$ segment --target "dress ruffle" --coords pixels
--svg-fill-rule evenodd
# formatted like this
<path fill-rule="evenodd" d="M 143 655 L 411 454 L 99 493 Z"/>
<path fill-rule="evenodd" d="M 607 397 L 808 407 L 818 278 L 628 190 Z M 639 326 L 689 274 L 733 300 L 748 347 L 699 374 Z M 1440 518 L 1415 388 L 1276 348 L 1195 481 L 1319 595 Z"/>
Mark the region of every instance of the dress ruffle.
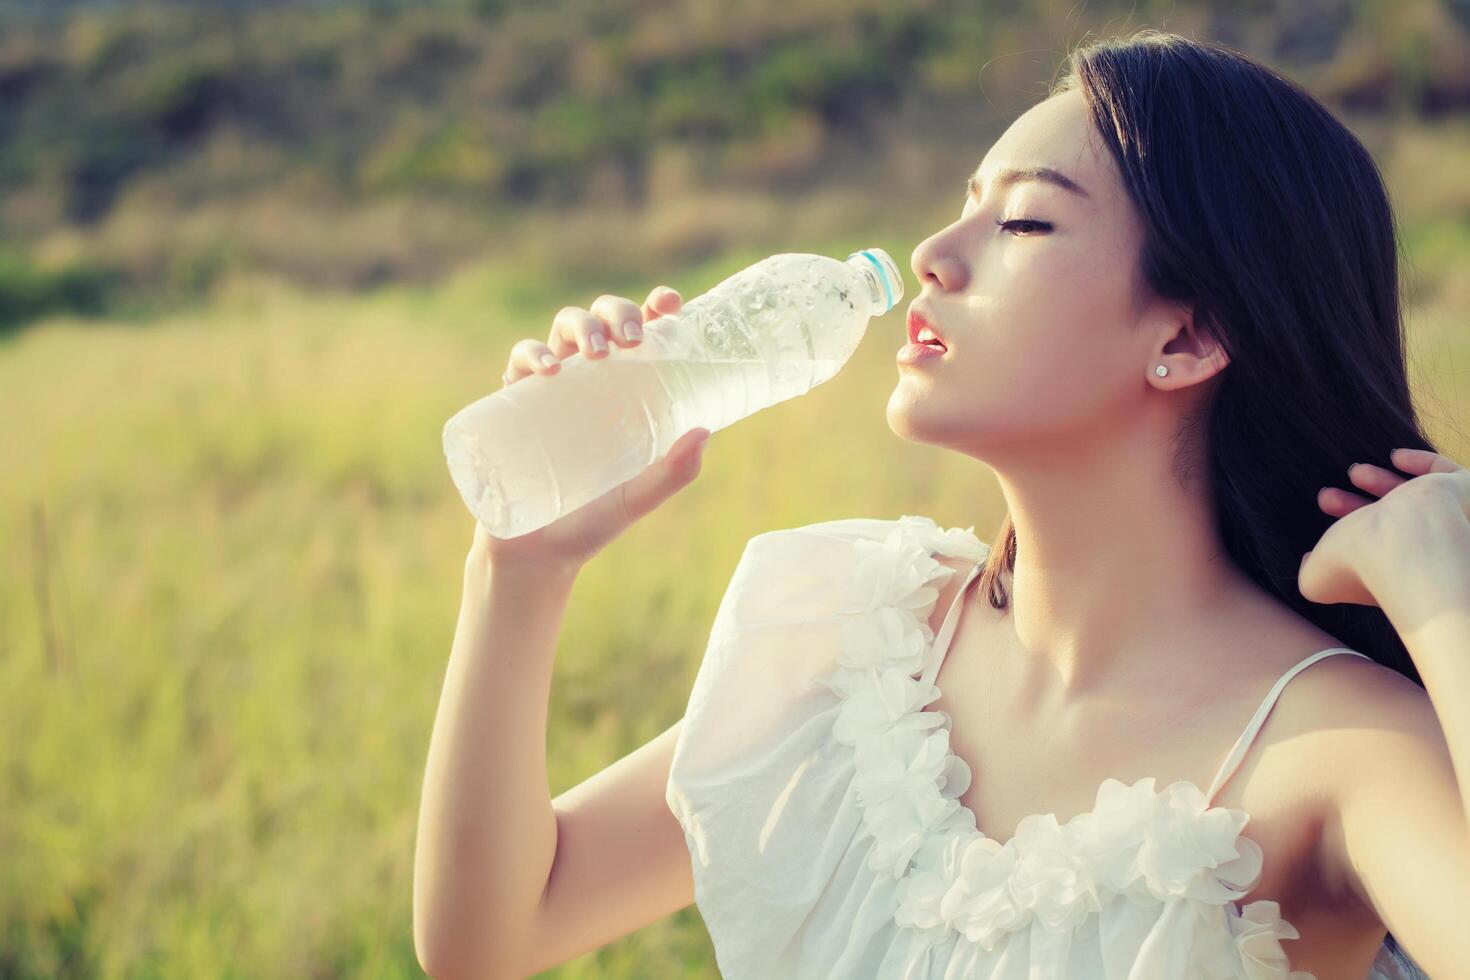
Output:
<path fill-rule="evenodd" d="M 835 740 L 853 749 L 854 790 L 871 843 L 866 866 L 896 881 L 895 923 L 937 945 L 959 940 L 989 951 L 1010 934 L 1034 928 L 1080 940 L 1096 931 L 1099 910 L 1115 901 L 1172 906 L 1225 928 L 1198 930 L 1208 948 L 1201 965 L 1207 976 L 1243 980 L 1314 980 L 1308 972 L 1291 971 L 1280 940 L 1299 937 L 1274 901 L 1258 900 L 1240 909 L 1235 906 L 1260 880 L 1263 856 L 1258 843 L 1240 834 L 1250 818 L 1243 810 L 1208 805 L 1203 791 L 1186 780 L 1158 789 L 1152 776 L 1129 785 L 1110 777 L 1099 786 L 1093 808 L 1060 825 L 1054 814 L 1030 814 L 1020 822 L 1012 839 L 1003 843 L 985 835 L 958 798 L 969 788 L 973 773 L 950 748 L 950 717 L 925 708 L 941 695 L 934 683 L 922 684 L 922 672 L 935 638 L 928 623 L 942 586 L 956 571 L 931 556 L 936 552 L 979 562 L 989 549 L 968 530 L 942 529 L 926 517 L 904 515 L 883 538 L 854 541 L 850 593 L 860 606 L 842 629 L 836 669 L 822 681 L 842 699 L 832 728 Z"/>
<path fill-rule="evenodd" d="M 960 801 L 973 775 L 950 746 L 950 717 L 934 705 L 931 614 L 955 570 L 938 557 L 982 562 L 990 550 L 968 529 L 943 529 L 925 517 L 849 518 L 766 532 L 749 540 L 719 606 L 671 760 L 665 799 L 687 836 L 697 905 L 725 980 L 1017 980 L 1046 977 L 1050 980 L 1314 980 L 1288 966 L 1282 943 L 1299 935 L 1272 901 L 1237 906 L 1261 878 L 1261 849 L 1241 832 L 1248 820 L 1244 811 L 1211 806 L 1193 783 L 1104 780 L 1089 811 L 1061 824 L 1052 813 L 1026 816 L 1008 842 L 989 838 Z M 1410 976 L 1380 969 L 1373 980 Z"/>

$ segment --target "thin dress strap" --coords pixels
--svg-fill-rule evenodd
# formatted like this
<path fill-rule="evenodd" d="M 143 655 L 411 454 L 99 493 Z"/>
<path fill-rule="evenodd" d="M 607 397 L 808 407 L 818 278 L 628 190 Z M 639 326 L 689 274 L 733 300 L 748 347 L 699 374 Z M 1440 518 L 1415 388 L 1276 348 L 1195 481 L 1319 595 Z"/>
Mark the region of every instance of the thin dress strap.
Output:
<path fill-rule="evenodd" d="M 936 635 L 930 651 L 928 663 L 920 679 L 921 686 L 926 686 L 932 683 L 936 676 L 958 622 L 958 613 L 963 597 L 976 576 L 983 569 L 985 562 L 981 560 L 975 564 L 966 577 L 963 585 L 953 597 L 940 629 Z"/>
<path fill-rule="evenodd" d="M 1221 766 L 1206 796 L 1208 806 L 1212 804 L 1217 793 L 1238 767 L 1287 683 L 1299 672 L 1321 659 L 1337 653 L 1347 653 L 1370 659 L 1366 654 L 1343 647 L 1335 647 L 1322 650 L 1310 655 L 1289 669 L 1277 680 L 1264 699 Z"/>

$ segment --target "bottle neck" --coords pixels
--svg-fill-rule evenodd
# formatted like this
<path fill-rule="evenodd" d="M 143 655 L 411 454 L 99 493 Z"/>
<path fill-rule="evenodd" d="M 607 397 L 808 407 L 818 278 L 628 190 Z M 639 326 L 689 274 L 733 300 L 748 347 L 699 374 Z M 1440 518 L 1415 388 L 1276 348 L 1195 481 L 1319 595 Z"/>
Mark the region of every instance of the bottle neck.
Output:
<path fill-rule="evenodd" d="M 896 284 L 889 281 L 891 271 L 883 269 L 877 260 L 865 253 L 855 253 L 847 259 L 847 263 L 857 271 L 859 280 L 864 286 L 870 315 L 876 316 L 888 312 L 902 296 L 902 282 Z"/>

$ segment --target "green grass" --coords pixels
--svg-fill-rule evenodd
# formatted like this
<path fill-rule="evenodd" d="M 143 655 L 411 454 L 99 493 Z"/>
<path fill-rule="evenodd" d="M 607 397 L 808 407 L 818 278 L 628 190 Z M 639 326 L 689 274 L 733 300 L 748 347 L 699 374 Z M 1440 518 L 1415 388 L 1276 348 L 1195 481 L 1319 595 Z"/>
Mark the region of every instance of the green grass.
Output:
<path fill-rule="evenodd" d="M 459 604 L 462 564 L 474 523 L 453 489 L 439 446 L 442 423 L 461 406 L 495 389 L 512 341 L 545 333 L 555 308 L 589 303 L 608 283 L 554 289 L 514 270 L 478 270 L 436 291 L 400 289 L 356 300 L 266 291 L 228 293 L 214 306 L 147 325 L 55 319 L 0 343 L 0 453 L 7 478 L 0 485 L 0 726 L 0 977 L 419 977 L 411 936 L 412 853 L 422 770 Z M 1002 503 L 983 465 L 897 439 L 884 421 L 904 305 L 880 319 L 849 366 L 828 384 L 714 435 L 700 479 L 606 550 L 578 580 L 557 654 L 548 743 L 553 793 L 569 788 L 661 731 L 681 714 L 719 598 L 747 538 L 764 530 L 840 516 L 921 513 L 989 535 Z M 547 974 L 565 978 L 716 976 L 706 934 L 694 907 Z M 1470 402 L 1463 306 L 1417 310 L 1412 320 L 1419 385 L 1454 418 Z M 690 298 L 755 257 L 740 254 L 665 279 Z M 800 247 L 843 255 L 867 238 Z M 884 240 L 901 261 L 915 243 Z"/>
<path fill-rule="evenodd" d="M 412 845 L 422 769 L 458 607 L 462 561 L 474 524 L 448 477 L 439 440 L 443 422 L 462 405 L 495 389 L 512 340 L 545 333 L 556 307 L 589 302 L 598 292 L 506 301 L 543 307 L 535 319 L 479 314 L 503 273 L 429 293 L 402 289 L 361 300 L 265 293 L 140 326 L 54 319 L 0 345 L 0 407 L 7 478 L 0 487 L 0 607 L 0 843 L 0 918 L 11 924 L 0 975 L 8 976 L 389 976 L 418 975 L 411 939 Z M 969 491 L 984 487 L 979 465 L 941 481 L 956 464 L 894 439 L 883 420 L 902 310 L 882 319 L 848 371 L 812 393 L 716 435 L 699 481 L 608 549 L 579 579 L 558 654 L 549 747 L 555 793 L 573 785 L 667 727 L 681 712 L 719 598 L 747 537 L 775 526 L 850 513 L 897 513 L 918 502 L 956 522 L 976 520 Z M 698 914 L 693 909 L 562 969 L 567 978 L 713 972 Z M 832 439 L 873 451 L 811 454 L 799 472 L 750 467 Z M 691 297 L 747 262 L 740 255 L 670 280 Z M 950 486 L 947 509 L 931 488 Z"/>

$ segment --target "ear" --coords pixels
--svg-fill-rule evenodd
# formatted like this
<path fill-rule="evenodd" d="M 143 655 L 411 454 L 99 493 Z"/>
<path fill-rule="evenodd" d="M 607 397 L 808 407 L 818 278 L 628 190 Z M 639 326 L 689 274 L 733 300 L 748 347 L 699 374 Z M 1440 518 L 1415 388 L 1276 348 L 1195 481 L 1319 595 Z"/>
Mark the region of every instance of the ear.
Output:
<path fill-rule="evenodd" d="M 1153 358 L 1148 367 L 1151 373 L 1155 364 L 1166 364 L 1169 368 L 1168 379 L 1173 379 L 1179 387 L 1202 382 L 1220 373 L 1229 363 L 1229 357 L 1206 316 L 1202 317 L 1196 303 L 1175 302 L 1161 303 L 1160 312 L 1155 321 L 1159 324 Z"/>

